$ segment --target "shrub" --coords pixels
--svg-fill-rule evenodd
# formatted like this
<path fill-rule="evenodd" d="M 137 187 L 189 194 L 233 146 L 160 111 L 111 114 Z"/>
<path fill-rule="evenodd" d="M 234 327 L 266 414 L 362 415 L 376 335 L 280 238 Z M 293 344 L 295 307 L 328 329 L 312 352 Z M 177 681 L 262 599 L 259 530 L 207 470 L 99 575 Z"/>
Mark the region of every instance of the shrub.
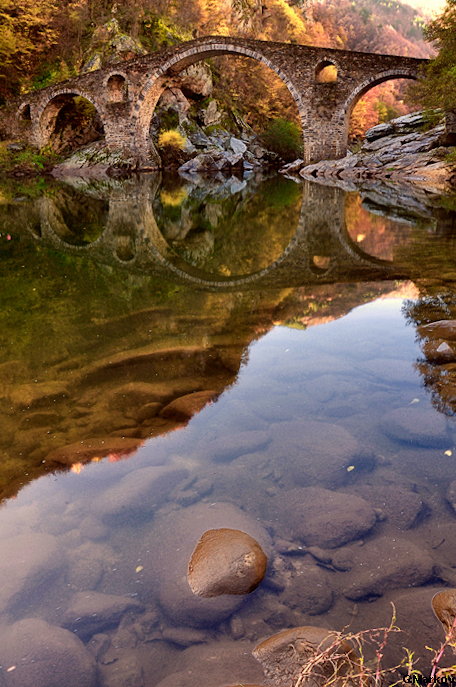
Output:
<path fill-rule="evenodd" d="M 279 118 L 271 121 L 267 127 L 262 137 L 264 142 L 268 149 L 280 156 L 286 162 L 292 161 L 297 158 L 302 154 L 302 135 L 300 130 L 293 122 Z"/>
<path fill-rule="evenodd" d="M 185 147 L 186 139 L 181 135 L 179 131 L 175 130 L 167 130 L 160 133 L 158 141 L 159 148 L 162 149 L 169 147 L 170 148 L 181 150 Z"/>

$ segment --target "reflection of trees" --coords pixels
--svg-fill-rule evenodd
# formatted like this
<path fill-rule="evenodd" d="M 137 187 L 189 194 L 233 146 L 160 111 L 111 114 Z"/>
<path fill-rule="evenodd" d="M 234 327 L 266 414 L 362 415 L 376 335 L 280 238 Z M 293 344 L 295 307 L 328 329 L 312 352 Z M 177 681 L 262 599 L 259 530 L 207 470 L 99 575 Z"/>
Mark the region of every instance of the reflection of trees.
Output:
<path fill-rule="evenodd" d="M 302 191 L 300 186 L 282 177 L 275 177 L 258 183 L 227 179 L 225 184 L 206 188 L 174 178 L 165 178 L 163 186 L 154 202 L 154 213 L 159 229 L 175 253 L 192 265 L 207 273 L 228 276 L 254 273 L 269 266 L 283 253 L 293 235 L 299 219 Z"/>
<path fill-rule="evenodd" d="M 417 336 L 423 354 L 423 358 L 416 360 L 415 369 L 421 374 L 423 387 L 431 394 L 432 404 L 440 412 L 448 416 L 454 416 L 456 412 L 456 342 L 452 340 L 452 336 L 449 327 L 444 333 L 445 326 L 440 329 L 436 326 L 435 330 L 426 326 L 433 323 L 453 321 L 456 316 L 456 294 L 452 288 L 448 287 L 431 295 L 421 297 L 418 301 L 406 300 L 402 309 L 407 322 L 416 326 Z M 456 338 L 456 325 L 453 333 Z"/>

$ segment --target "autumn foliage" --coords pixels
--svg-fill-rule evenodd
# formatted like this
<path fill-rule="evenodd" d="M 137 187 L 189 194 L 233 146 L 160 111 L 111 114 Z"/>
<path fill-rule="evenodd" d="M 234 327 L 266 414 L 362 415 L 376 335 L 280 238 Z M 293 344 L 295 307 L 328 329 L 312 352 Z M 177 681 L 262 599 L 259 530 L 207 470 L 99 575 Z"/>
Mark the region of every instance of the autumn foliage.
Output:
<path fill-rule="evenodd" d="M 425 57 L 431 50 L 422 38 L 423 18 L 416 10 L 396 0 L 318 0 L 268 0 L 267 5 L 260 0 L 108 0 L 0 0 L 0 102 L 27 90 L 39 88 L 78 74 L 87 57 L 87 50 L 99 27 L 115 16 L 121 30 L 141 42 L 148 53 L 199 36 L 215 34 L 253 37 L 258 39 Z M 256 78 L 260 68 L 250 62 L 250 69 L 233 67 L 219 70 L 219 90 L 235 103 L 246 92 L 250 93 L 250 101 L 243 114 L 260 126 L 280 116 L 296 122 L 296 110 L 283 88 L 271 79 L 265 90 L 263 77 Z M 393 91 L 387 89 L 379 96 L 366 95 L 354 115 L 353 136 L 399 109 L 396 102 L 390 102 Z"/>

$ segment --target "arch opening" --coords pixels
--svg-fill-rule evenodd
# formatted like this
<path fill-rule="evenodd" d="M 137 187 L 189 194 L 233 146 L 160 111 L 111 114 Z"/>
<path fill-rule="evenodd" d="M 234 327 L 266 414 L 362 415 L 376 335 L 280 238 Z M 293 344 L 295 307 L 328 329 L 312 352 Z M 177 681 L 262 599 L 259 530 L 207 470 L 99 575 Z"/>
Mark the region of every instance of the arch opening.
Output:
<path fill-rule="evenodd" d="M 19 113 L 19 118 L 22 122 L 26 122 L 27 123 L 31 122 L 31 109 L 30 104 L 26 103 L 28 104 L 23 105 Z"/>
<path fill-rule="evenodd" d="M 49 144 L 56 153 L 67 154 L 80 147 L 98 140 L 104 137 L 104 127 L 100 116 L 95 106 L 86 98 L 76 93 L 56 95 L 46 106 L 42 114 L 40 122 L 41 145 Z"/>
<path fill-rule="evenodd" d="M 299 224 L 302 202 L 302 189 L 294 182 L 283 177 L 264 180 L 260 183 L 252 178 L 247 181 L 229 179 L 227 184 L 221 178 L 213 179 L 202 195 L 202 186 L 197 181 L 193 184 L 178 177 L 164 175 L 163 184 L 153 203 L 154 220 L 163 240 L 161 251 L 168 261 L 182 270 L 206 279 L 229 280 L 251 276 L 269 268 L 287 254 L 287 249 L 291 246 Z"/>
<path fill-rule="evenodd" d="M 386 123 L 393 119 L 410 113 L 418 109 L 407 104 L 405 97 L 408 83 L 417 78 L 414 74 L 394 74 L 382 75 L 359 88 L 352 98 L 347 110 L 345 122 L 345 132 L 349 145 L 357 144 L 363 140 L 366 131 L 376 125 Z"/>
<path fill-rule="evenodd" d="M 278 85 L 259 89 L 262 98 L 271 94 L 276 98 L 279 88 L 286 94 L 289 100 L 288 110 L 293 111 L 294 124 L 301 132 L 307 118 L 307 111 L 303 106 L 300 93 L 288 76 L 263 55 L 245 47 L 222 43 L 219 45 L 213 44 L 192 49 L 175 56 L 159 70 L 145 87 L 140 97 L 141 106 L 133 121 L 132 132 L 136 147 L 142 150 L 151 148 L 149 139 L 150 129 L 153 138 L 157 139 L 160 127 L 168 129 L 180 127 L 194 104 L 189 102 L 189 82 L 181 87 L 179 80 L 185 72 L 196 68 L 205 60 L 210 60 L 212 69 L 218 70 L 217 81 L 220 80 L 220 74 L 226 79 L 227 71 L 213 66 L 216 58 L 229 58 L 228 64 L 234 57 L 254 65 L 256 71 L 266 70 Z M 217 117 L 221 114 L 211 93 L 200 90 L 192 96 L 201 110 L 206 109 L 201 114 L 201 128 L 216 127 L 220 121 Z M 166 108 L 168 121 L 157 122 L 156 113 L 157 104 Z M 231 123 L 234 128 L 233 135 L 240 133 L 239 124 L 234 115 Z M 245 68 L 233 70 L 238 78 L 244 77 Z M 246 89 L 251 92 L 254 84 L 250 81 Z M 235 95 L 236 89 L 231 87 L 229 95 Z M 302 145 L 302 132 L 298 141 Z M 249 115 L 247 107 L 245 115 Z M 204 146 L 196 144 L 196 148 Z"/>
<path fill-rule="evenodd" d="M 315 70 L 315 82 L 318 84 L 329 84 L 337 82 L 338 78 L 338 73 L 337 66 L 332 62 L 325 60 L 318 64 Z"/>
<path fill-rule="evenodd" d="M 106 228 L 109 211 L 109 205 L 107 201 L 88 197 L 70 189 L 66 189 L 65 192 L 61 191 L 57 196 L 48 202 L 48 219 L 51 230 L 61 241 L 68 245 L 78 247 L 84 247 L 92 244 L 100 238 Z"/>
<path fill-rule="evenodd" d="M 132 261 L 136 256 L 136 244 L 134 238 L 128 233 L 123 233 L 119 234 L 116 234 L 114 238 L 115 253 L 118 259 L 122 262 L 127 263 Z"/>
<path fill-rule="evenodd" d="M 108 80 L 106 85 L 107 93 L 107 99 L 110 104 L 126 102 L 128 101 L 128 87 L 126 79 L 123 75 L 115 74 L 110 76 Z"/>

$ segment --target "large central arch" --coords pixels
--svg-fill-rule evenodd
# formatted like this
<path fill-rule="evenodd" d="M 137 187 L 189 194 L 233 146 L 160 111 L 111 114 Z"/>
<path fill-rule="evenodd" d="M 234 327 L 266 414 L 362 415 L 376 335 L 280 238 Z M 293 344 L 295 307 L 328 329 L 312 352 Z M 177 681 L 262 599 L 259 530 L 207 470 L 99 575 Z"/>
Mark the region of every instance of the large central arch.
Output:
<path fill-rule="evenodd" d="M 303 130 L 306 126 L 308 110 L 304 103 L 299 89 L 282 69 L 261 52 L 238 44 L 215 41 L 209 44 L 199 45 L 194 45 L 175 54 L 148 75 L 146 81 L 139 94 L 132 118 L 131 127 L 131 149 L 137 150 L 156 161 L 157 154 L 149 137 L 149 126 L 156 106 L 164 87 L 167 77 L 178 73 L 195 63 L 215 56 L 229 54 L 237 56 L 248 57 L 264 64 L 277 74 L 287 87 L 297 106 Z"/>

